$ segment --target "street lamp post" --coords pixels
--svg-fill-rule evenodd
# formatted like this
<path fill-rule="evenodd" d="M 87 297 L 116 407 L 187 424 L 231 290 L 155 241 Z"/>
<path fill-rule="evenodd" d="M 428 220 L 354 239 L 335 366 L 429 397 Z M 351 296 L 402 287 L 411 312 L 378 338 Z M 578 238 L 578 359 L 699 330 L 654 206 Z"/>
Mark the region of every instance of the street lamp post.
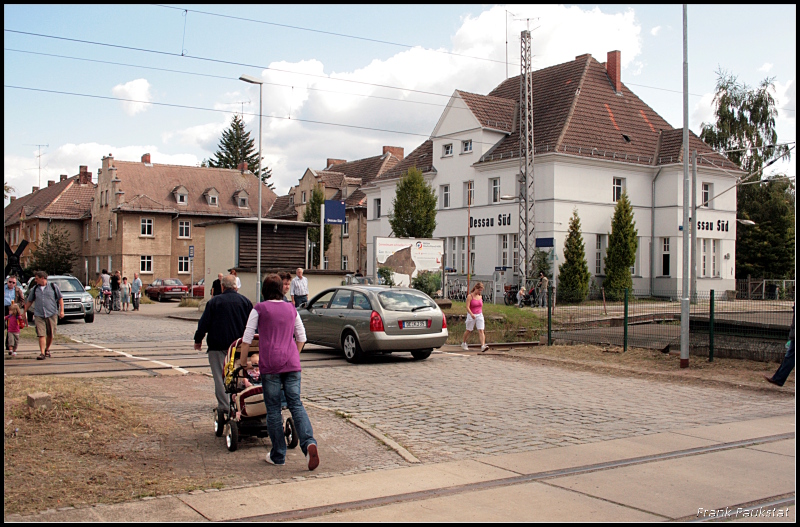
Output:
<path fill-rule="evenodd" d="M 262 164 L 262 107 L 263 99 L 262 95 L 263 81 L 249 75 L 243 74 L 238 79 L 245 82 L 259 85 L 259 135 L 258 168 L 257 176 L 258 184 L 258 207 L 257 230 L 257 253 L 256 286 L 257 288 L 255 297 L 256 301 L 260 301 L 261 283 L 261 240 L 262 206 L 262 189 L 263 183 L 261 179 Z"/>

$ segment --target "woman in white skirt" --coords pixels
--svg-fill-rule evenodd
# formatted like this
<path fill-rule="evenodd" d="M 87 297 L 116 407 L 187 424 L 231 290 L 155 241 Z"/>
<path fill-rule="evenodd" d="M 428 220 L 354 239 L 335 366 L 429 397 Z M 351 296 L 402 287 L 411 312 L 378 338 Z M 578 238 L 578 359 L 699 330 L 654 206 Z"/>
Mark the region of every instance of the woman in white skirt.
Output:
<path fill-rule="evenodd" d="M 476 282 L 466 299 L 466 306 L 468 313 L 466 320 L 466 330 L 462 339 L 462 349 L 468 350 L 467 339 L 471 332 L 476 329 L 478 330 L 481 346 L 481 352 L 485 352 L 488 347 L 485 343 L 485 332 L 484 334 L 485 325 L 484 316 L 482 312 L 483 301 L 482 294 L 484 287 L 481 282 Z"/>

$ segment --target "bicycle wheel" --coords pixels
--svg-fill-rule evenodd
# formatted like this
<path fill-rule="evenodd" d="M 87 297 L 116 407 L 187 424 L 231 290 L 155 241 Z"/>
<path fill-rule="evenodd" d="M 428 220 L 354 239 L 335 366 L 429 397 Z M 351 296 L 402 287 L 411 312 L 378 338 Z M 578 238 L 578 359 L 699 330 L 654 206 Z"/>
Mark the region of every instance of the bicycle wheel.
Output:
<path fill-rule="evenodd" d="M 98 313 L 101 311 L 103 303 L 102 294 L 101 292 L 94 300 L 94 307 L 96 312 Z"/>
<path fill-rule="evenodd" d="M 111 311 L 111 304 L 110 297 L 106 297 L 106 298 L 104 301 L 104 308 L 106 313 L 109 314 Z"/>

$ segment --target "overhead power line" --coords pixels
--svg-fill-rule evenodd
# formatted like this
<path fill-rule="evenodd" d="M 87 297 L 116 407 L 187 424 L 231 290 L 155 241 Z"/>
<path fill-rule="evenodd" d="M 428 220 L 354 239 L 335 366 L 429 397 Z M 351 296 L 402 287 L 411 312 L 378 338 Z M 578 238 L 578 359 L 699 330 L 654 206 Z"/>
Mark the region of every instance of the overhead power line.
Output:
<path fill-rule="evenodd" d="M 505 60 L 500 60 L 474 56 L 441 50 L 428 49 L 421 46 L 394 42 L 359 36 L 333 32 L 279 23 L 236 16 L 171 6 L 159 4 L 155 4 L 155 6 L 169 9 L 182 11 L 217 17 L 268 25 L 290 29 L 315 33 L 370 42 L 383 44 L 411 49 L 420 48 L 424 51 L 443 54 L 476 60 L 505 64 Z"/>

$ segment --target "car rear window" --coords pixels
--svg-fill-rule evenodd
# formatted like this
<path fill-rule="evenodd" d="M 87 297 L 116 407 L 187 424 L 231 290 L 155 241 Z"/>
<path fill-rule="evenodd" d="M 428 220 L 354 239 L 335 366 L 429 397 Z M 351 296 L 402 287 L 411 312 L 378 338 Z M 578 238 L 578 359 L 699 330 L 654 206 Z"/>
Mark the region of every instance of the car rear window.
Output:
<path fill-rule="evenodd" d="M 83 292 L 84 288 L 80 282 L 76 279 L 56 279 L 52 280 L 62 293 L 79 292 Z"/>
<path fill-rule="evenodd" d="M 378 298 L 381 305 L 384 309 L 391 311 L 409 312 L 429 308 L 435 309 L 436 305 L 430 298 L 420 293 L 408 290 L 398 291 L 400 290 L 394 290 L 390 291 L 385 291 L 378 294 Z"/>
<path fill-rule="evenodd" d="M 181 281 L 177 279 L 165 279 L 163 282 L 164 285 L 171 286 L 179 286 L 183 285 Z"/>

